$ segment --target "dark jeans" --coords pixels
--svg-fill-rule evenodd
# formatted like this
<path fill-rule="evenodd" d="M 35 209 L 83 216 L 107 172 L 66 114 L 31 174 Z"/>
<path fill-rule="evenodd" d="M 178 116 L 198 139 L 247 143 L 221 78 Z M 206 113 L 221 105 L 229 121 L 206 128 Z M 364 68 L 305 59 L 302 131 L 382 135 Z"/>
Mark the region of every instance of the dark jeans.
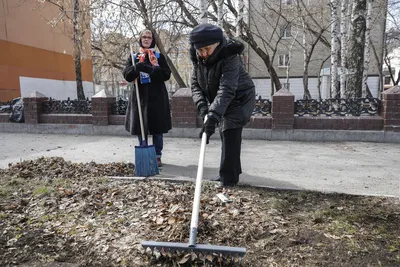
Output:
<path fill-rule="evenodd" d="M 163 146 L 163 134 L 158 134 L 156 135 L 152 135 L 152 137 L 153 145 L 155 146 L 155 150 L 156 152 L 157 158 L 161 158 Z M 139 144 L 139 146 L 142 142 L 142 137 L 140 136 L 138 136 Z M 147 143 L 148 145 L 148 136 L 145 137 Z"/>
<path fill-rule="evenodd" d="M 243 128 L 239 128 L 237 129 L 231 129 L 223 131 L 224 132 L 220 131 L 220 133 L 222 144 L 221 160 L 219 173 L 222 184 L 227 186 L 232 185 L 236 185 L 239 181 L 239 175 L 242 173 L 240 156 L 241 152 L 242 132 Z"/>

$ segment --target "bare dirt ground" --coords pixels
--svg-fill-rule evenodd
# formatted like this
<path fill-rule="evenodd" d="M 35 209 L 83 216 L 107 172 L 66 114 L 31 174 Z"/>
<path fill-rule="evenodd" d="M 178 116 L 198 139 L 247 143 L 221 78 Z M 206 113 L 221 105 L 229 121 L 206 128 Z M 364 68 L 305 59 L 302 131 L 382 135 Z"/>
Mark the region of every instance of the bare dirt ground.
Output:
<path fill-rule="evenodd" d="M 240 266 L 334 266 L 400 266 L 400 202 L 398 198 L 370 197 L 302 191 L 285 191 L 261 189 L 248 186 L 240 186 L 228 190 L 216 188 L 215 183 L 204 182 L 199 223 L 198 243 L 246 247 L 248 252 L 243 259 L 233 258 L 222 258 L 217 255 L 175 254 L 156 251 L 153 255 L 140 246 L 141 240 L 188 242 L 194 184 L 190 182 L 172 182 L 148 179 L 137 181 L 111 180 L 107 176 L 133 176 L 133 166 L 125 163 L 100 164 L 92 163 L 79 164 L 66 161 L 62 158 L 54 157 L 20 162 L 0 171 L 0 266 L 36 266 L 59 267 L 94 266 Z M 232 203 L 224 203 L 215 195 L 221 191 L 231 199 Z"/>

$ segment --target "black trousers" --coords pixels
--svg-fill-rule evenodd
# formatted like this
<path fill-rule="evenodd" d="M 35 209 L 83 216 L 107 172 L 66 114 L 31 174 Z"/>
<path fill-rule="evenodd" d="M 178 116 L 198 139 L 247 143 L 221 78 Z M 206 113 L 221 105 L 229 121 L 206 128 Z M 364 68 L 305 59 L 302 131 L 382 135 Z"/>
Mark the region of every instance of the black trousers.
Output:
<path fill-rule="evenodd" d="M 222 143 L 222 147 L 220 168 L 219 172 L 222 185 L 236 185 L 239 181 L 239 175 L 242 173 L 240 156 L 241 152 L 242 132 L 243 128 L 238 128 L 236 129 L 231 129 L 223 131 L 224 132 L 220 131 L 220 135 Z"/>

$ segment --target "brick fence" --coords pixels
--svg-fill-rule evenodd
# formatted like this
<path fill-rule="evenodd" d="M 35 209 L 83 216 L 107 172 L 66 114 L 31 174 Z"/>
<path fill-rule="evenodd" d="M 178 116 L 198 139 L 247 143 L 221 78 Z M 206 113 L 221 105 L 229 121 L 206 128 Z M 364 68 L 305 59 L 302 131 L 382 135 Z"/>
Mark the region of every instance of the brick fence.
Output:
<path fill-rule="evenodd" d="M 340 117 L 336 116 L 328 117 L 323 116 L 319 117 L 296 117 L 294 114 L 294 95 L 287 90 L 283 89 L 277 92 L 272 98 L 272 105 L 271 116 L 253 116 L 248 124 L 245 128 L 258 129 L 285 130 L 301 129 L 312 130 L 354 130 L 400 132 L 400 86 L 396 86 L 383 93 L 383 98 L 381 112 L 380 116 L 350 116 Z M 111 115 L 111 105 L 116 102 L 116 98 L 108 95 L 103 90 L 92 98 L 91 108 L 93 114 L 43 114 L 43 104 L 48 98 L 38 92 L 34 92 L 28 97 L 24 97 L 24 106 L 25 124 L 90 124 L 98 126 L 117 125 L 124 125 L 124 115 Z M 182 88 L 175 93 L 172 98 L 172 122 L 173 128 L 196 128 L 201 126 L 202 122 L 200 118 L 197 114 L 196 108 L 192 100 L 191 93 L 189 88 Z M 0 114 L 0 122 L 8 122 L 9 114 Z"/>
<path fill-rule="evenodd" d="M 319 130 L 373 130 L 380 131 L 382 130 L 400 132 L 400 86 L 396 86 L 383 93 L 382 110 L 380 116 L 350 116 L 340 117 L 336 116 L 328 117 L 296 117 L 294 113 L 295 112 L 294 103 L 294 95 L 284 88 L 279 91 L 272 97 L 272 105 L 271 116 L 252 116 L 250 121 L 246 128 L 259 129 L 287 130 L 296 129 Z M 173 127 L 179 128 L 184 127 L 189 128 L 200 127 L 202 121 L 197 117 L 196 108 L 191 97 L 190 89 L 183 88 L 173 95 L 172 106 Z"/>

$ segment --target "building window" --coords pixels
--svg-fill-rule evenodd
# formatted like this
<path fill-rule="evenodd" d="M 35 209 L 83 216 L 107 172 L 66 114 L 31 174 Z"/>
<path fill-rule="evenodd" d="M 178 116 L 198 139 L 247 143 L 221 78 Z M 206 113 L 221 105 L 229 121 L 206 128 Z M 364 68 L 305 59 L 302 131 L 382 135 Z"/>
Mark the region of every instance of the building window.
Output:
<path fill-rule="evenodd" d="M 281 3 L 284 5 L 292 5 L 293 1 L 291 0 L 281 0 Z"/>
<path fill-rule="evenodd" d="M 289 55 L 287 54 L 282 54 L 284 55 L 279 55 L 279 65 L 277 66 L 284 68 L 284 67 L 288 67 L 289 65 Z"/>
<path fill-rule="evenodd" d="M 391 83 L 391 77 L 389 76 L 385 76 L 384 83 L 386 85 L 390 85 Z"/>
<path fill-rule="evenodd" d="M 281 38 L 284 39 L 292 38 L 291 29 L 291 25 L 284 25 L 286 26 L 281 26 L 280 31 Z"/>

